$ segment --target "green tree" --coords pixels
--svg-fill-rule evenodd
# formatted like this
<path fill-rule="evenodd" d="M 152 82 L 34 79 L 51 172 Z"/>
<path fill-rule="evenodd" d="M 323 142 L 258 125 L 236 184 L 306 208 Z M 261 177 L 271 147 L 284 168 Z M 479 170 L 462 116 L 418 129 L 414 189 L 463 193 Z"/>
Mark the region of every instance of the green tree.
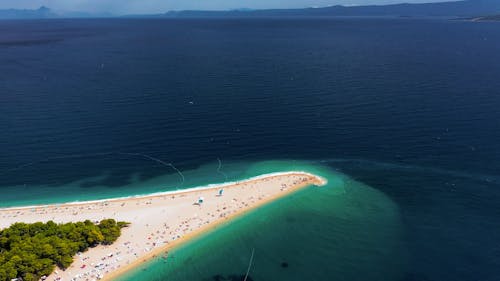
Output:
<path fill-rule="evenodd" d="M 54 269 L 56 264 L 62 268 L 66 268 L 70 266 L 73 261 L 73 256 L 79 251 L 84 251 L 91 247 L 101 244 L 110 244 L 115 241 L 121 235 L 121 228 L 129 224 L 125 222 L 117 222 L 112 219 L 107 219 L 102 221 L 97 225 L 88 220 L 83 222 L 60 224 L 56 224 L 52 221 L 45 223 L 38 222 L 32 224 L 20 223 L 16 223 L 7 228 L 0 231 L 0 281 L 8 281 L 15 278 L 21 278 L 26 281 L 39 280 L 40 276 L 49 275 Z"/>

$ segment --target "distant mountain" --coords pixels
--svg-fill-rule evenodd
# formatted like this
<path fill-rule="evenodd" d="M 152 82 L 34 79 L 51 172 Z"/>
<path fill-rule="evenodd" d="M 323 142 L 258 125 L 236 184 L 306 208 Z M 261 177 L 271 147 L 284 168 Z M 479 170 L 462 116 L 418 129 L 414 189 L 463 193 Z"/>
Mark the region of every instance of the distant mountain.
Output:
<path fill-rule="evenodd" d="M 43 6 L 39 8 L 34 10 L 26 9 L 12 9 L 0 10 L 0 19 L 33 19 L 50 18 L 57 17 L 57 14 L 53 13 L 49 8 Z"/>
<path fill-rule="evenodd" d="M 39 8 L 31 10 L 29 9 L 10 9 L 0 10 L 0 19 L 35 19 L 58 18 L 100 18 L 113 17 L 113 15 L 109 13 L 93 13 L 74 11 L 58 11 L 57 13 L 46 7 L 43 6 Z"/>
<path fill-rule="evenodd" d="M 383 5 L 355 6 L 333 6 L 321 8 L 291 9 L 245 10 L 219 11 L 172 11 L 164 14 L 165 17 L 272 17 L 295 16 L 385 16 L 420 17 L 425 16 L 438 17 L 436 16 L 451 17 L 462 17 L 483 15 L 500 13 L 500 0 L 464 0 L 464 1 L 412 4 L 405 3 L 401 4 Z"/>
<path fill-rule="evenodd" d="M 128 15 L 124 17 L 156 18 L 160 17 L 177 18 L 237 17 L 292 17 L 299 16 L 310 17 L 321 16 L 325 17 L 338 16 L 344 16 L 349 17 L 356 16 L 409 17 L 447 17 L 470 18 L 480 18 L 484 16 L 500 14 L 500 0 L 465 0 L 461 1 L 415 4 L 407 4 L 409 3 L 386 5 L 350 6 L 334 6 L 319 8 L 293 9 L 266 9 L 262 10 L 242 9 L 226 11 L 199 11 L 195 10 L 175 11 L 171 11 L 163 14 L 145 15 Z M 81 18 L 114 17 L 112 14 L 106 13 L 99 14 L 82 12 L 63 12 L 55 13 L 51 9 L 42 6 L 38 9 L 32 10 L 10 9 L 4 10 L 0 10 L 0 19 L 28 19 L 51 18 Z M 492 16 L 492 20 L 497 16 Z"/>

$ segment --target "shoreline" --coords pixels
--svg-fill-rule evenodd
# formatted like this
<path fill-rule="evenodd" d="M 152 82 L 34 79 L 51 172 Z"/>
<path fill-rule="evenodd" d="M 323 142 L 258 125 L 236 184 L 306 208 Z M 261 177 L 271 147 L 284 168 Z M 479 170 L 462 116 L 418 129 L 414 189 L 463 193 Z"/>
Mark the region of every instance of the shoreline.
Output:
<path fill-rule="evenodd" d="M 104 199 L 100 199 L 81 201 L 74 201 L 55 203 L 16 206 L 4 207 L 0 207 L 0 211 L 13 210 L 23 210 L 35 208 L 42 208 L 54 206 L 65 207 L 63 206 L 70 205 L 75 206 L 89 204 L 110 202 L 119 201 L 123 201 L 131 199 L 142 199 L 151 197 L 164 196 L 187 193 L 199 191 L 210 190 L 235 185 L 246 182 L 276 176 L 299 174 L 309 175 L 315 177 L 325 185 L 328 181 L 324 178 L 305 171 L 290 171 L 286 172 L 278 172 L 268 173 L 239 180 L 220 183 L 216 183 L 205 185 L 180 189 L 143 194 L 118 197 L 113 197 Z"/>
<path fill-rule="evenodd" d="M 265 174 L 244 180 L 204 186 L 173 191 L 162 192 L 146 195 L 57 204 L 4 208 L 0 209 L 0 229 L 7 224 L 19 221 L 25 222 L 48 221 L 51 214 L 56 223 L 89 219 L 97 221 L 101 218 L 110 218 L 131 222 L 130 226 L 122 230 L 122 234 L 114 244 L 107 246 L 98 246 L 76 256 L 72 265 L 64 271 L 57 269 L 45 280 L 112 280 L 172 249 L 218 227 L 223 224 L 263 205 L 311 185 L 321 186 L 327 183 L 326 179 L 310 173 L 298 171 Z M 195 204 L 196 198 L 207 198 L 202 204 Z M 223 195 L 215 195 L 215 190 L 223 190 Z"/>
<path fill-rule="evenodd" d="M 303 184 L 296 186 L 288 192 L 285 192 L 258 203 L 251 208 L 231 215 L 222 220 L 210 225 L 208 225 L 177 240 L 171 244 L 157 249 L 146 256 L 141 260 L 137 260 L 136 263 L 131 264 L 128 266 L 114 272 L 110 274 L 101 280 L 106 281 L 112 280 L 119 277 L 144 264 L 150 261 L 155 258 L 160 254 L 173 249 L 183 244 L 188 242 L 193 239 L 200 237 L 204 234 L 210 231 L 214 230 L 222 225 L 231 221 L 255 209 L 291 194 L 301 189 L 311 185 L 311 183 L 303 183 Z M 319 186 L 325 185 L 327 182 L 326 180 L 320 177 L 322 179 L 322 183 Z"/>

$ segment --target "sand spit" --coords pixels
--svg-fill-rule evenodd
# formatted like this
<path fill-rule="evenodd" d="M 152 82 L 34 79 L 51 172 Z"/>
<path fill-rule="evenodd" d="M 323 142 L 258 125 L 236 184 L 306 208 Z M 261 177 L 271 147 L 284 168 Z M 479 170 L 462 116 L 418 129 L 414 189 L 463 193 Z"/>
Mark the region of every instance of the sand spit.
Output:
<path fill-rule="evenodd" d="M 124 229 L 121 236 L 113 245 L 96 247 L 77 255 L 72 266 L 65 270 L 58 269 L 45 280 L 109 280 L 150 259 L 159 255 L 168 261 L 168 250 L 175 246 L 192 238 L 236 216 L 304 187 L 312 185 L 320 186 L 326 184 L 326 180 L 318 176 L 304 172 L 284 172 L 267 174 L 242 181 L 142 196 L 39 206 L 19 207 L 0 209 L 0 229 L 17 222 L 30 223 L 40 221 L 44 222 L 52 220 L 58 223 L 82 221 L 86 220 L 97 221 L 107 218 L 130 222 L 130 226 Z"/>

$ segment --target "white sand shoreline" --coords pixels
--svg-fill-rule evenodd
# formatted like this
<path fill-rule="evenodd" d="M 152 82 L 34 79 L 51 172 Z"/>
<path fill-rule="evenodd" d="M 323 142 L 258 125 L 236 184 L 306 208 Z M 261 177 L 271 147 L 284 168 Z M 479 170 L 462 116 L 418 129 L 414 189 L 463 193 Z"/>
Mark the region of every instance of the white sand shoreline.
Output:
<path fill-rule="evenodd" d="M 86 220 L 97 221 L 107 218 L 130 222 L 130 225 L 122 230 L 122 234 L 114 244 L 107 246 L 100 245 L 76 256 L 72 265 L 64 271 L 60 269 L 50 275 L 46 280 L 53 281 L 74 280 L 79 281 L 110 280 L 154 257 L 163 253 L 233 218 L 299 189 L 311 185 L 321 186 L 327 183 L 326 179 L 307 172 L 296 171 L 265 174 L 244 180 L 173 191 L 161 192 L 146 195 L 67 203 L 6 208 L 0 209 L 0 229 L 17 222 L 31 223 L 40 221 L 45 222 L 51 220 L 57 223 L 73 222 Z M 205 198 L 202 204 L 194 204 L 201 197 Z M 223 195 L 219 196 L 218 191 L 223 189 Z"/>
<path fill-rule="evenodd" d="M 118 197 L 114 197 L 103 199 L 90 200 L 82 201 L 75 201 L 55 203 L 42 204 L 34 205 L 26 205 L 6 207 L 0 207 L 0 211 L 9 210 L 17 210 L 39 208 L 47 207 L 56 205 L 60 206 L 69 205 L 76 205 L 100 203 L 108 202 L 119 201 L 130 199 L 138 199 L 150 197 L 163 196 L 167 195 L 187 193 L 191 192 L 215 189 L 233 185 L 244 182 L 249 181 L 275 176 L 297 174 L 297 173 L 310 175 L 320 179 L 326 184 L 327 180 L 322 177 L 303 171 L 290 171 L 286 172 L 280 172 L 268 173 L 252 177 L 247 178 L 242 180 L 219 183 L 215 183 L 206 185 L 199 186 L 173 190 L 156 192 L 151 193 L 134 195 Z"/>

